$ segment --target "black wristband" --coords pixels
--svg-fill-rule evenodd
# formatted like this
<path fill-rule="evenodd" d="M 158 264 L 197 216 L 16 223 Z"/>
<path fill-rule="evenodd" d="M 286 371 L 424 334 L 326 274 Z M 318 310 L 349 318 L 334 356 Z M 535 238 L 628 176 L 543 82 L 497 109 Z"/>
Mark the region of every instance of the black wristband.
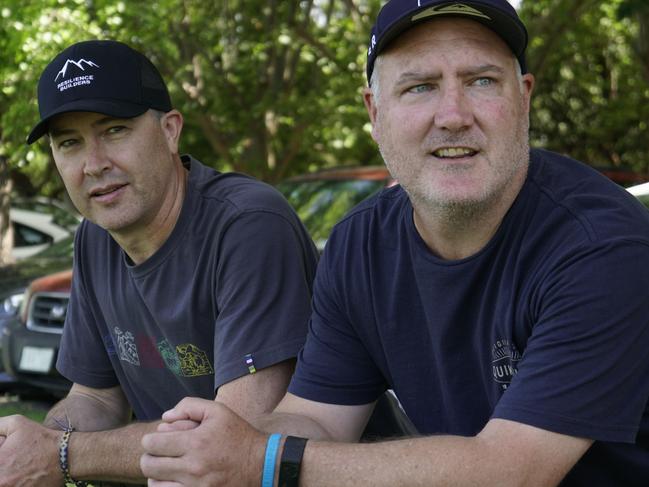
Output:
<path fill-rule="evenodd" d="M 298 482 L 300 471 L 301 463 L 307 439 L 288 435 L 285 441 L 281 458 L 278 487 L 298 487 Z"/>

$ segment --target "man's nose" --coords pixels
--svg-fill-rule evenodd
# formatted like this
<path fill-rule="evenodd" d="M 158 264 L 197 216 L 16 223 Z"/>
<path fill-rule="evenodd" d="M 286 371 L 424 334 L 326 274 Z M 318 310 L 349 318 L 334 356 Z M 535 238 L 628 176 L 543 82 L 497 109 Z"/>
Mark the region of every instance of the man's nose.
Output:
<path fill-rule="evenodd" d="M 451 131 L 459 131 L 467 128 L 474 123 L 473 109 L 469 97 L 459 82 L 458 84 L 445 88 L 441 94 L 438 104 L 435 108 L 434 119 L 435 127 Z"/>
<path fill-rule="evenodd" d="M 111 165 L 110 160 L 102 144 L 99 142 L 92 141 L 94 142 L 88 142 L 87 147 L 86 158 L 84 166 L 84 174 L 90 176 L 98 177 L 110 169 Z"/>

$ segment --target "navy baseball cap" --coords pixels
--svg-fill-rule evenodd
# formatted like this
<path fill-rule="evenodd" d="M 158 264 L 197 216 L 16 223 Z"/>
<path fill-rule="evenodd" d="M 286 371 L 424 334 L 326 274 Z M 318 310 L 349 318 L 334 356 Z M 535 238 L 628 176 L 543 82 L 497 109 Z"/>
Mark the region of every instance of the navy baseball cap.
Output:
<path fill-rule="evenodd" d="M 376 58 L 389 44 L 393 40 L 405 31 L 422 22 L 443 16 L 464 17 L 480 23 L 491 29 L 504 40 L 519 61 L 523 73 L 527 72 L 525 57 L 528 35 L 525 27 L 513 6 L 506 0 L 468 0 L 460 1 L 438 0 L 390 0 L 381 8 L 371 32 L 367 58 L 367 78 L 370 82 Z"/>
<path fill-rule="evenodd" d="M 27 143 L 31 144 L 47 133 L 49 122 L 54 116 L 68 112 L 95 112 L 121 118 L 130 118 L 140 115 L 149 109 L 154 109 L 167 112 L 172 109 L 169 93 L 162 77 L 151 61 L 142 54 L 123 43 L 110 40 L 91 40 L 75 44 L 67 48 L 55 57 L 43 71 L 38 84 L 38 105 L 41 119 L 32 130 L 27 139 Z"/>

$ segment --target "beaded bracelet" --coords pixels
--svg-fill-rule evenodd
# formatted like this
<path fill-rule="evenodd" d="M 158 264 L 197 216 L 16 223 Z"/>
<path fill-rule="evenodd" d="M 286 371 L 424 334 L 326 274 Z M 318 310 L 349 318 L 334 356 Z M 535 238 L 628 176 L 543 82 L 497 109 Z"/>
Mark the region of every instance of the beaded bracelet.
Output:
<path fill-rule="evenodd" d="M 64 486 L 82 487 L 86 487 L 89 485 L 84 481 L 80 481 L 72 479 L 69 469 L 68 460 L 68 456 L 69 442 L 71 434 L 75 429 L 68 425 L 64 428 L 64 432 L 59 443 L 59 465 L 64 478 Z"/>

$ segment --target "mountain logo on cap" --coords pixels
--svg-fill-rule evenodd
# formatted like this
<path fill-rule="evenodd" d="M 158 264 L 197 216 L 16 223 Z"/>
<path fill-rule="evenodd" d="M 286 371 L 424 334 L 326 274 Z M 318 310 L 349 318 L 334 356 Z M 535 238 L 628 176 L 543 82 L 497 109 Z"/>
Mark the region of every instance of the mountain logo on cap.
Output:
<path fill-rule="evenodd" d="M 63 67 L 57 74 L 54 81 L 56 82 L 60 77 L 65 78 L 67 70 L 70 64 L 72 64 L 78 68 L 82 71 L 86 71 L 84 66 L 93 67 L 99 68 L 99 65 L 98 65 L 92 61 L 86 60 L 82 58 L 77 61 L 71 59 L 67 59 Z"/>
<path fill-rule="evenodd" d="M 425 10 L 412 17 L 411 21 L 416 21 L 428 17 L 438 15 L 447 15 L 452 14 L 467 15 L 485 18 L 486 19 L 491 20 L 491 18 L 473 7 L 458 3 L 451 5 L 435 7 L 435 6 Z"/>

